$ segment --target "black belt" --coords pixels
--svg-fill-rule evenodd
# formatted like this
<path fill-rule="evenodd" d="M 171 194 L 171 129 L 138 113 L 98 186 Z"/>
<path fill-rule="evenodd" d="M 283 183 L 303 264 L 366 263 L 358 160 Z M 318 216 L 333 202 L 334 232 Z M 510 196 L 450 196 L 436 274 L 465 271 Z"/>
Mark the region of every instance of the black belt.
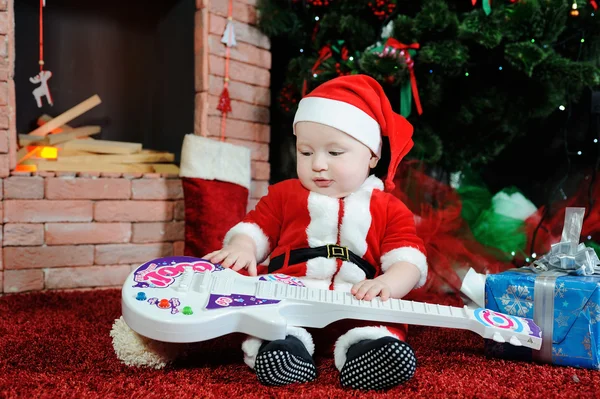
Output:
<path fill-rule="evenodd" d="M 367 279 L 373 279 L 375 276 L 376 270 L 374 266 L 352 252 L 346 247 L 330 244 L 324 246 L 312 248 L 304 248 L 292 250 L 289 253 L 289 258 L 288 265 L 293 265 L 304 262 L 317 257 L 336 258 L 351 262 L 357 265 L 360 269 L 364 271 Z M 283 267 L 286 254 L 282 254 L 272 259 L 268 267 L 268 272 L 273 273 Z"/>

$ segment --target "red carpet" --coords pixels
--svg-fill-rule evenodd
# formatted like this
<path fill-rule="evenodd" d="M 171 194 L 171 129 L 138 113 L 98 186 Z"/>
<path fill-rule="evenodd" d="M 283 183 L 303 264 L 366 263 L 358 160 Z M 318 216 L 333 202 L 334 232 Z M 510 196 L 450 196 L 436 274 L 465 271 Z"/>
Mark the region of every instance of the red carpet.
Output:
<path fill-rule="evenodd" d="M 260 385 L 252 372 L 242 362 L 239 335 L 199 344 L 198 353 L 164 370 L 134 369 L 121 364 L 114 355 L 109 334 L 113 321 L 120 316 L 120 294 L 118 290 L 38 293 L 22 295 L 7 295 L 0 298 L 0 398 L 177 398 L 321 398 L 361 397 L 376 398 L 443 398 L 447 397 L 510 398 L 600 397 L 600 371 L 585 370 L 484 358 L 483 341 L 476 335 L 468 331 L 418 327 L 412 327 L 409 342 L 415 350 L 419 363 L 415 378 L 405 385 L 380 393 L 345 390 L 339 387 L 337 372 L 330 357 L 318 356 L 319 376 L 316 382 L 282 388 L 268 388 Z"/>

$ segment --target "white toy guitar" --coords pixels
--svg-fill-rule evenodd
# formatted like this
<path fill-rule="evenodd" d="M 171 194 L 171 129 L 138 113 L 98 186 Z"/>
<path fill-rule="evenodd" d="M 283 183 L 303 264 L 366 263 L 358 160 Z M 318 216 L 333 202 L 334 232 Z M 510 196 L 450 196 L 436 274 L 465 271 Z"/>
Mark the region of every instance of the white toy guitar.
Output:
<path fill-rule="evenodd" d="M 462 329 L 470 330 L 485 338 L 540 350 L 542 341 L 540 329 L 532 320 L 498 313 L 484 308 L 472 309 L 393 299 L 382 301 L 378 298 L 369 301 L 357 300 L 349 293 L 303 287 L 301 280 L 283 275 L 271 275 L 248 277 L 201 259 L 189 257 L 167 257 L 144 263 L 129 275 L 122 289 L 122 307 L 123 317 L 128 326 L 139 334 L 158 341 L 179 343 L 203 341 L 235 332 L 243 333 L 267 340 L 285 339 L 287 325 L 320 328 L 340 319 L 354 319 Z"/>

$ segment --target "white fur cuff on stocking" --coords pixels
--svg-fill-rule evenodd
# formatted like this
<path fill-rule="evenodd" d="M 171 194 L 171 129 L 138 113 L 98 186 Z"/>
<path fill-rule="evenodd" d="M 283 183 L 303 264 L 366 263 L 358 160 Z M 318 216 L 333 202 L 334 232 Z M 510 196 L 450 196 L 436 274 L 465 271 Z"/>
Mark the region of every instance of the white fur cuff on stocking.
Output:
<path fill-rule="evenodd" d="M 257 354 L 261 346 L 264 341 L 255 337 L 248 337 L 242 344 L 242 349 L 244 353 L 244 361 L 250 368 L 254 369 Z M 299 339 L 304 345 L 311 356 L 314 354 L 315 346 L 311 334 L 305 329 L 298 327 L 288 326 L 286 333 Z"/>
<path fill-rule="evenodd" d="M 197 178 L 207 180 L 216 180 L 233 183 L 242 186 L 249 190 L 251 185 L 251 150 L 245 147 L 207 138 L 193 134 L 185 134 L 181 153 L 180 172 L 180 177 L 193 178 Z"/>
<path fill-rule="evenodd" d="M 346 355 L 349 348 L 360 341 L 369 339 L 372 340 L 378 339 L 384 337 L 398 337 L 392 333 L 384 326 L 380 326 L 378 327 L 359 327 L 351 329 L 346 333 L 339 337 L 335 344 L 334 353 L 334 359 L 336 368 L 341 371 L 346 361 Z"/>

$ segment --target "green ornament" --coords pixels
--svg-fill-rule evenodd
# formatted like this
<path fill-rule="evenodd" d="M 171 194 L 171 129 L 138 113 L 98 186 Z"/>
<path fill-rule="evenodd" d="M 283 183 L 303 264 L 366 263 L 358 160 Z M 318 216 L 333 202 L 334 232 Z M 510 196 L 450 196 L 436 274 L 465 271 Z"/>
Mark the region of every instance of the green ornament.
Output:
<path fill-rule="evenodd" d="M 482 7 L 483 5 L 483 9 L 486 15 L 490 15 L 491 13 L 491 7 L 490 0 L 483 0 Z"/>

